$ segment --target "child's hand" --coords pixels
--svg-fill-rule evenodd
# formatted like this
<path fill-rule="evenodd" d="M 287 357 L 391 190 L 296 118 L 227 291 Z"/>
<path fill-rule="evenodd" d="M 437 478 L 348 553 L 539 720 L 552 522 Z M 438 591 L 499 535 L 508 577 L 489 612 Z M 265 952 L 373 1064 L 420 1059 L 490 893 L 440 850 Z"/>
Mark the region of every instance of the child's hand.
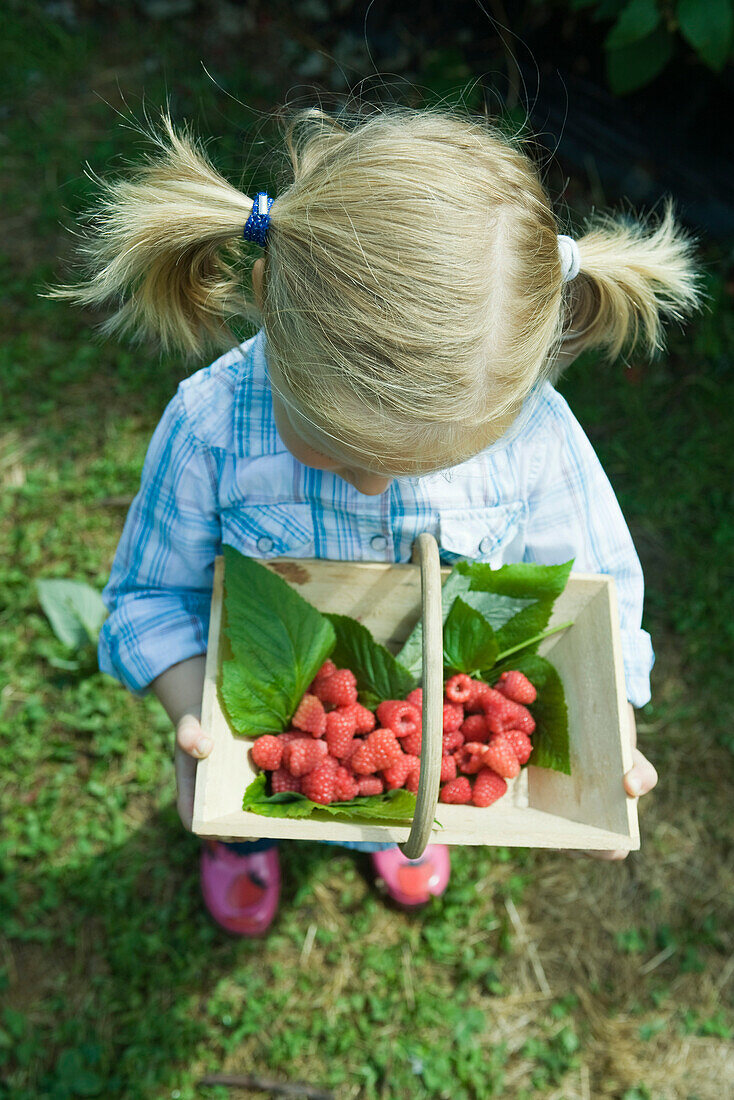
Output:
<path fill-rule="evenodd" d="M 658 780 L 658 776 L 655 768 L 636 746 L 637 737 L 634 710 L 631 704 L 628 704 L 631 742 L 632 746 L 633 766 L 624 776 L 624 787 L 627 794 L 633 797 L 644 795 L 654 788 Z M 625 859 L 629 853 L 625 850 L 613 851 L 585 851 L 577 853 L 568 853 L 572 855 L 584 855 L 589 857 L 608 861 Z"/>
<path fill-rule="evenodd" d="M 178 722 L 176 729 L 175 770 L 177 789 L 177 807 L 182 823 L 187 830 L 191 830 L 193 811 L 196 770 L 196 761 L 209 755 L 214 744 L 204 731 L 197 716 L 193 714 L 184 714 Z"/>
<path fill-rule="evenodd" d="M 206 657 L 202 654 L 184 660 L 168 668 L 152 682 L 151 687 L 161 702 L 176 730 L 175 769 L 177 788 L 177 808 L 184 827 L 190 831 L 192 822 L 196 768 L 196 760 L 208 756 L 213 746 L 212 740 L 203 730 L 200 720 Z"/>

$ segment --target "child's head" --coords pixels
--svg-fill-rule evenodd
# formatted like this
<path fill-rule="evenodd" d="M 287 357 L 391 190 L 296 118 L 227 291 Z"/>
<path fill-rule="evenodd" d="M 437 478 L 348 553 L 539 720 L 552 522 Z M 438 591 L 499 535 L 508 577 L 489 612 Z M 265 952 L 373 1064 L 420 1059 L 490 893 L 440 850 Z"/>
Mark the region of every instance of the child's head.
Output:
<path fill-rule="evenodd" d="M 519 145 L 481 118 L 442 109 L 387 108 L 349 121 L 333 119 L 318 109 L 295 112 L 284 135 L 291 163 L 288 185 L 275 189 L 265 253 L 253 270 L 254 298 L 248 294 L 241 264 L 258 249 L 241 241 L 253 201 L 218 175 L 194 139 L 164 116 L 158 154 L 122 180 L 107 182 L 84 245 L 90 273 L 86 283 L 52 292 L 92 305 L 129 295 L 102 329 L 156 334 L 164 345 L 199 354 L 206 342 L 233 343 L 224 322 L 236 314 L 263 326 L 279 425 L 286 424 L 313 454 L 326 455 L 339 468 L 368 469 L 379 475 L 417 474 L 451 466 L 486 448 L 506 431 L 534 386 L 555 375 L 560 351 L 597 347 L 610 358 L 636 343 L 651 352 L 662 347 L 661 311 L 679 319 L 699 301 L 690 241 L 674 222 L 670 202 L 656 227 L 629 219 L 597 214 L 579 239 L 580 273 L 564 283 L 557 234 L 561 232 L 534 164 Z"/>

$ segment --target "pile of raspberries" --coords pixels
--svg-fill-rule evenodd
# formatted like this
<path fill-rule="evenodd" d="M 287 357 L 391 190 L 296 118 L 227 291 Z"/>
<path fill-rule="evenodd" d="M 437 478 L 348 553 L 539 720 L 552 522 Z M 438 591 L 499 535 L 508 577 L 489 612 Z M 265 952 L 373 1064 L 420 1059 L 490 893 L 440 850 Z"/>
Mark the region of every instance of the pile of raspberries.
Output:
<path fill-rule="evenodd" d="M 339 669 L 328 659 L 321 667 L 293 715 L 291 731 L 257 737 L 252 746 L 252 759 L 259 768 L 271 772 L 272 794 L 295 790 L 316 803 L 347 802 L 358 796 L 382 794 L 385 790 L 402 788 L 417 793 L 420 767 L 422 716 L 422 688 L 415 689 L 405 699 L 380 702 L 375 713 L 358 703 L 356 677 L 350 669 Z M 507 791 L 506 779 L 515 777 L 531 755 L 535 722 L 526 705 L 535 701 L 536 689 L 520 671 L 503 672 L 494 687 L 459 673 L 447 680 L 443 710 L 443 747 L 440 802 L 488 807 Z"/>

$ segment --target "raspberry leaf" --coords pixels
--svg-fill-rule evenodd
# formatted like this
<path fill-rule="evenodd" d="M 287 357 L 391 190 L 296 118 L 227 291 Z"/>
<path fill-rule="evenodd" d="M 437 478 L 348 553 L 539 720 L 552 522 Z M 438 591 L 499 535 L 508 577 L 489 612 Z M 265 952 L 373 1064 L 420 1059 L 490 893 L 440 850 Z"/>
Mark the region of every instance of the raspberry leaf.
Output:
<path fill-rule="evenodd" d="M 243 809 L 268 817 L 319 818 L 324 812 L 337 820 L 357 822 L 372 821 L 391 821 L 411 822 L 415 812 L 416 796 L 405 789 L 390 790 L 380 795 L 358 797 L 347 803 L 318 804 L 295 792 L 284 792 L 274 795 L 267 795 L 267 782 L 265 772 L 260 772 L 247 788 L 243 800 Z"/>
<path fill-rule="evenodd" d="M 224 634 L 230 650 L 222 664 L 221 699 L 232 728 L 239 734 L 252 736 L 284 730 L 316 672 L 335 646 L 335 634 L 331 623 L 278 575 L 225 544 Z"/>
<path fill-rule="evenodd" d="M 383 646 L 376 641 L 368 629 L 356 620 L 344 615 L 328 614 L 327 618 L 333 626 L 336 636 L 336 645 L 331 657 L 339 668 L 350 668 L 357 678 L 360 702 L 373 710 L 380 702 L 390 699 L 402 699 L 417 686 L 416 677 L 407 669 Z"/>
<path fill-rule="evenodd" d="M 505 565 L 495 570 L 485 563 L 461 562 L 456 565 L 457 572 L 469 585 L 469 593 L 464 598 L 489 618 L 496 632 L 500 654 L 527 641 L 530 652 L 535 652 L 548 622 L 556 599 L 565 588 L 573 561 L 558 565 L 548 566 L 535 563 L 517 563 Z"/>
<path fill-rule="evenodd" d="M 442 591 L 442 612 L 445 625 L 457 596 L 483 616 L 494 631 L 500 654 L 527 641 L 529 651 L 534 652 L 540 642 L 536 635 L 541 635 L 547 625 L 555 600 L 565 587 L 573 562 L 549 566 L 532 563 L 509 564 L 494 570 L 488 563 L 461 561 L 456 564 L 444 583 Z M 398 660 L 416 675 L 421 675 L 422 626 L 419 620 L 398 655 Z"/>
<path fill-rule="evenodd" d="M 482 614 L 470 606 L 460 597 L 456 597 L 446 618 L 443 632 L 444 660 L 444 675 L 459 672 L 477 676 L 482 669 L 490 668 L 494 665 L 499 649 L 492 626 Z"/>

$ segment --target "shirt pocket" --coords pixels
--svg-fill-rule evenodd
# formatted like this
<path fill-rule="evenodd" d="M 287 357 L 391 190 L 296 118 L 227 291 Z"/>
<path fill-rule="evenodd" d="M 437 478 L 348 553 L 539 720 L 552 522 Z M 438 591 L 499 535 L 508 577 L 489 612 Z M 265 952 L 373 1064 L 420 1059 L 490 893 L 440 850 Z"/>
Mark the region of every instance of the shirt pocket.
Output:
<path fill-rule="evenodd" d="M 248 556 L 259 559 L 266 559 L 284 556 L 289 557 L 305 557 L 314 556 L 314 529 L 310 503 L 294 503 L 284 504 L 250 505 L 240 504 L 230 510 L 223 517 L 223 541 Z"/>
<path fill-rule="evenodd" d="M 441 560 L 448 565 L 463 559 L 489 562 L 494 568 L 509 561 L 521 561 L 524 549 L 524 532 L 527 507 L 524 501 L 520 500 L 482 508 L 442 509 L 439 515 L 439 543 Z"/>

